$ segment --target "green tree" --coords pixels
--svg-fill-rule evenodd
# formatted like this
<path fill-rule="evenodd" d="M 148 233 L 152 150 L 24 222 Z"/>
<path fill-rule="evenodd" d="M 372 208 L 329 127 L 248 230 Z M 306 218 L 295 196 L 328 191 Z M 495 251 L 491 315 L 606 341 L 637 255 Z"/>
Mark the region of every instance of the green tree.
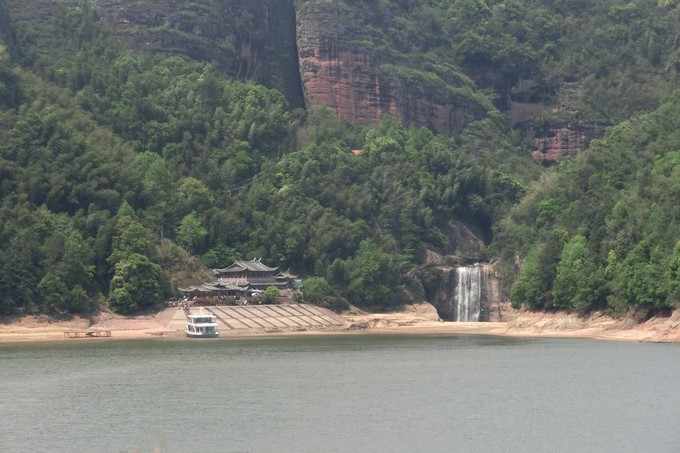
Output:
<path fill-rule="evenodd" d="M 314 304 L 323 307 L 330 309 L 338 313 L 349 308 L 349 305 L 344 297 L 343 297 L 329 285 L 324 277 L 311 277 L 304 279 L 302 285 L 303 300 Z M 337 259 L 334 264 L 338 263 Z"/>
<path fill-rule="evenodd" d="M 556 275 L 552 291 L 554 308 L 567 309 L 575 308 L 581 310 L 586 310 L 600 306 L 605 293 L 606 284 L 602 271 L 594 262 L 588 248 L 586 238 L 581 235 L 575 235 L 565 245 L 561 255 L 560 261 L 556 269 Z"/>
<path fill-rule="evenodd" d="M 680 239 L 676 244 L 673 253 L 670 258 L 667 268 L 666 280 L 668 284 L 669 305 L 670 305 L 676 308 L 680 308 Z"/>
<path fill-rule="evenodd" d="M 207 266 L 211 268 L 220 268 L 225 266 L 232 262 L 236 259 L 236 255 L 233 249 L 228 247 L 221 243 L 216 245 L 201 257 L 201 261 Z"/>
<path fill-rule="evenodd" d="M 665 263 L 659 260 L 660 256 L 650 253 L 649 244 L 644 241 L 632 249 L 623 260 L 618 259 L 614 253 L 610 254 L 610 261 L 607 269 L 611 282 L 613 298 L 616 302 L 615 308 L 628 307 L 645 312 L 660 309 L 668 308 L 668 287 L 663 281 Z"/>
<path fill-rule="evenodd" d="M 19 309 L 28 314 L 39 308 L 37 297 L 37 286 L 41 281 L 40 272 L 38 244 L 34 233 L 29 230 L 23 230 L 11 240 L 0 264 L 0 307 L 6 313 L 11 313 Z"/>
<path fill-rule="evenodd" d="M 397 284 L 400 272 L 392 256 L 382 250 L 376 242 L 370 239 L 362 240 L 352 261 L 350 273 L 350 281 L 348 292 L 350 299 L 356 304 L 361 306 L 388 307 L 396 304 L 396 300 L 391 298 L 390 286 Z"/>
<path fill-rule="evenodd" d="M 112 250 L 108 260 L 109 264 L 114 266 L 120 261 L 126 258 L 132 254 L 140 254 L 146 256 L 151 256 L 155 250 L 148 230 L 140 223 L 125 215 L 119 219 L 116 225 L 116 234 L 112 241 Z"/>
<path fill-rule="evenodd" d="M 522 266 L 521 270 L 510 291 L 510 299 L 513 307 L 516 308 L 524 307 L 532 309 L 542 308 L 545 304 L 545 283 L 542 279 L 538 256 L 538 248 L 533 248 L 526 258 Z"/>
<path fill-rule="evenodd" d="M 132 254 L 118 262 L 115 267 L 115 273 L 111 281 L 109 297 L 109 305 L 116 313 L 129 314 L 141 310 L 148 309 L 160 301 L 162 296 L 161 287 L 161 267 L 151 262 L 148 257 L 136 253 Z"/>
<path fill-rule="evenodd" d="M 182 215 L 190 213 L 192 211 L 203 212 L 211 208 L 215 200 L 212 193 L 203 182 L 193 177 L 187 177 L 180 180 L 177 190 L 178 210 Z"/>
<path fill-rule="evenodd" d="M 65 239 L 63 254 L 61 259 L 55 268 L 55 272 L 70 289 L 79 286 L 84 289 L 93 289 L 94 283 L 93 279 L 94 275 L 95 267 L 93 263 L 94 257 L 94 253 L 91 247 L 84 239 L 81 232 L 74 231 Z"/>
<path fill-rule="evenodd" d="M 191 212 L 182 219 L 176 230 L 176 238 L 177 242 L 186 248 L 190 252 L 195 252 L 199 249 L 208 233 L 207 229 L 203 225 L 201 221 L 198 217 L 195 212 Z"/>
<path fill-rule="evenodd" d="M 70 308 L 69 298 L 70 294 L 68 289 L 64 282 L 56 275 L 50 272 L 43 277 L 38 285 L 37 289 L 42 300 L 43 310 L 49 314 L 62 315 L 66 314 Z"/>
<path fill-rule="evenodd" d="M 263 294 L 263 303 L 267 304 L 271 304 L 276 303 L 277 298 L 280 297 L 280 292 L 278 288 L 274 286 L 268 286 L 265 290 Z"/>
<path fill-rule="evenodd" d="M 0 44 L 0 110 L 8 107 L 13 108 L 19 105 L 22 99 L 22 91 L 18 83 L 18 77 L 12 72 L 9 55 L 6 48 L 1 41 Z"/>
<path fill-rule="evenodd" d="M 302 291 L 304 300 L 315 304 L 322 301 L 325 298 L 329 296 L 334 292 L 324 277 L 309 277 L 304 279 L 302 286 Z"/>

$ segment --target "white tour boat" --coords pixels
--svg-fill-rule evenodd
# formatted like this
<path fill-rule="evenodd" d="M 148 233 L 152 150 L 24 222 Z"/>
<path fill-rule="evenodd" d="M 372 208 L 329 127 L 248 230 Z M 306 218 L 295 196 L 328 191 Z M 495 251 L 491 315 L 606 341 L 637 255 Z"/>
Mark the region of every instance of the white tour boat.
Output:
<path fill-rule="evenodd" d="M 188 337 L 197 338 L 201 338 L 218 337 L 219 335 L 217 320 L 215 315 L 202 310 L 198 313 L 186 313 L 187 321 L 185 332 Z"/>

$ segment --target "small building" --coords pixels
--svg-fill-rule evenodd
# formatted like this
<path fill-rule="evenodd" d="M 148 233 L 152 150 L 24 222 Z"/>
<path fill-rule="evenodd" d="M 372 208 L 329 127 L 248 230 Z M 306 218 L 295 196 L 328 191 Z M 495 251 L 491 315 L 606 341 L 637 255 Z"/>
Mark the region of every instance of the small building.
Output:
<path fill-rule="evenodd" d="M 240 297 L 246 294 L 247 288 L 231 285 L 221 284 L 218 282 L 213 283 L 206 283 L 196 286 L 190 286 L 186 288 L 178 288 L 180 292 L 189 297 L 196 297 L 201 298 L 206 297 L 219 296 Z"/>
<path fill-rule="evenodd" d="M 238 260 L 225 268 L 212 270 L 216 280 L 212 282 L 185 288 L 177 288 L 188 297 L 204 298 L 213 297 L 241 297 L 260 293 L 271 285 L 281 290 L 299 286 L 297 276 L 287 271 L 280 272 L 278 267 L 270 267 L 261 262 L 261 258 L 248 261 Z"/>
<path fill-rule="evenodd" d="M 272 286 L 282 289 L 291 287 L 297 276 L 287 271 L 281 272 L 278 267 L 270 267 L 261 262 L 261 258 L 248 261 L 238 260 L 225 268 L 211 270 L 217 279 L 216 284 L 228 285 L 262 290 Z"/>

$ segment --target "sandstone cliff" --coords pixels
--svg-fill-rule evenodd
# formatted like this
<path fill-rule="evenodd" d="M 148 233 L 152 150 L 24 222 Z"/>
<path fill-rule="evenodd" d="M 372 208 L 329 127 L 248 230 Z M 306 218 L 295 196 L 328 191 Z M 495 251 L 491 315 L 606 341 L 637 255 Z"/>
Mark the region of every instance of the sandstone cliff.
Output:
<path fill-rule="evenodd" d="M 301 87 L 297 63 L 295 28 L 295 12 L 292 0 L 266 0 L 251 2 L 231 0 L 200 2 L 185 2 L 174 0 L 157 0 L 153 2 L 134 0 L 91 0 L 102 18 L 125 44 L 138 51 L 181 56 L 187 59 L 214 64 L 219 71 L 236 80 L 250 80 L 279 90 L 285 95 L 292 107 L 302 107 Z"/>
<path fill-rule="evenodd" d="M 424 126 L 438 133 L 451 134 L 495 108 L 458 65 L 451 50 L 439 48 L 427 42 L 416 43 L 419 30 L 403 31 L 403 18 L 415 12 L 407 3 L 369 2 L 365 3 L 317 0 L 213 0 L 201 2 L 184 2 L 177 0 L 89 0 L 117 37 L 130 48 L 152 54 L 177 55 L 187 59 L 210 63 L 232 79 L 253 81 L 282 91 L 292 107 L 325 108 L 354 124 L 374 124 L 386 115 L 395 116 L 407 125 Z M 547 164 L 556 162 L 586 146 L 589 140 L 600 135 L 603 129 L 571 120 L 575 83 L 524 79 L 495 103 L 525 135 L 535 143 L 534 157 Z M 53 15 L 58 6 L 78 5 L 78 0 L 1 0 L 0 18 L 9 16 L 15 24 Z M 14 52 L 10 23 L 0 23 L 0 35 Z M 537 122 L 536 117 L 555 116 L 558 120 Z"/>
<path fill-rule="evenodd" d="M 580 112 L 575 106 L 580 96 L 581 83 L 575 82 L 568 83 L 560 80 L 541 81 L 532 79 L 522 79 L 512 89 L 504 106 L 513 125 L 523 131 L 534 143 L 533 157 L 545 165 L 551 165 L 586 148 L 591 139 L 601 137 L 605 130 L 604 126 L 580 120 Z"/>
<path fill-rule="evenodd" d="M 385 115 L 395 116 L 407 124 L 423 126 L 440 133 L 449 134 L 475 119 L 481 118 L 492 105 L 484 98 L 473 90 L 471 81 L 462 79 L 456 69 L 441 62 L 438 68 L 424 60 L 409 60 L 405 57 L 385 50 L 394 44 L 391 40 L 398 41 L 398 26 L 391 16 L 391 11 L 365 5 L 349 8 L 337 2 L 311 1 L 299 5 L 297 13 L 297 44 L 305 103 L 310 110 L 324 105 L 337 115 L 357 124 L 373 124 Z"/>
<path fill-rule="evenodd" d="M 184 2 L 176 0 L 90 0 L 102 19 L 125 45 L 137 51 L 153 54 L 172 55 L 212 64 L 222 73 L 236 80 L 248 80 L 278 89 L 287 97 L 291 106 L 312 109 L 325 105 L 339 116 L 355 124 L 373 124 L 385 115 L 393 115 L 407 124 L 427 127 L 436 132 L 449 134 L 475 119 L 483 117 L 492 106 L 488 99 L 474 89 L 474 84 L 450 62 L 423 58 L 411 49 L 401 48 L 403 39 L 395 13 L 379 3 L 349 4 L 342 2 L 279 0 L 214 0 L 202 2 Z M 53 15 L 58 7 L 78 5 L 78 0 L 7 0 L 10 18 L 15 23 Z"/>
<path fill-rule="evenodd" d="M 558 162 L 582 149 L 586 147 L 586 141 L 590 138 L 584 129 L 575 129 L 564 127 L 563 128 L 549 129 L 539 132 L 534 138 L 535 149 L 532 153 L 533 157 L 545 164 L 549 164 Z"/>

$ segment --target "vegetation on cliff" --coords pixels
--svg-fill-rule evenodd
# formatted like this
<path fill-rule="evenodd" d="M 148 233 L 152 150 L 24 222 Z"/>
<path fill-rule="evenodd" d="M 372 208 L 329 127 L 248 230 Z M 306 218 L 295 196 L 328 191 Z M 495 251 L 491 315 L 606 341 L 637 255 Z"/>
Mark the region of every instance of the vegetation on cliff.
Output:
<path fill-rule="evenodd" d="M 367 2 L 310 0 L 297 2 L 300 15 L 314 14 L 308 21 L 310 26 L 318 25 L 317 35 L 350 48 L 366 50 L 383 62 L 382 70 L 401 78 L 403 83 L 431 93 L 442 99 L 457 93 L 456 103 L 483 104 L 482 96 L 489 96 L 500 109 L 509 109 L 512 102 L 550 105 L 552 109 L 532 119 L 536 127 L 565 122 L 598 123 L 610 125 L 626 119 L 635 112 L 652 109 L 658 104 L 660 87 L 670 72 L 676 71 L 680 56 L 677 46 L 680 18 L 677 2 L 652 0 L 624 1 L 462 0 L 371 1 Z M 518 89 L 522 80 L 533 80 L 532 89 Z"/>
<path fill-rule="evenodd" d="M 538 308 L 662 311 L 679 305 L 680 231 L 678 224 L 680 99 L 677 84 L 677 2 L 563 2 L 459 0 L 452 2 L 342 2 L 342 8 L 373 12 L 396 10 L 382 19 L 404 31 L 376 26 L 363 34 L 364 46 L 400 57 L 385 69 L 410 80 L 442 80 L 440 70 L 478 97 L 510 92 L 520 78 L 574 78 L 582 82 L 574 100 L 580 113 L 605 122 L 623 121 L 578 157 L 545 171 L 530 158 L 529 146 L 494 106 L 450 136 L 439 136 L 424 128 L 406 127 L 390 116 L 373 126 L 354 127 L 323 110 L 308 113 L 292 110 L 282 93 L 256 84 L 226 80 L 213 66 L 173 57 L 138 55 L 120 45 L 87 2 L 59 2 L 54 14 L 17 23 L 12 36 L 12 55 L 3 47 L 0 53 L 0 312 L 84 312 L 104 302 L 122 314 L 146 309 L 182 285 L 205 277 L 205 266 L 223 266 L 235 258 L 258 258 L 313 278 L 310 296 L 329 306 L 346 302 L 383 309 L 425 295 L 429 274 L 407 279 L 404 272 L 424 262 L 428 249 L 465 259 L 498 259 L 514 304 Z M 490 252 L 461 248 L 452 232 L 457 221 L 493 246 Z M 607 48 L 607 53 L 589 54 L 587 45 Z"/>
<path fill-rule="evenodd" d="M 222 74 L 236 80 L 250 81 L 280 90 L 288 100 L 292 107 L 303 107 L 303 102 L 296 56 L 295 12 L 292 0 L 210 0 L 198 2 L 180 2 L 164 0 L 149 1 L 139 0 L 89 0 L 96 5 L 104 21 L 120 41 L 138 52 L 168 56 L 179 56 L 193 61 L 212 64 Z"/>

